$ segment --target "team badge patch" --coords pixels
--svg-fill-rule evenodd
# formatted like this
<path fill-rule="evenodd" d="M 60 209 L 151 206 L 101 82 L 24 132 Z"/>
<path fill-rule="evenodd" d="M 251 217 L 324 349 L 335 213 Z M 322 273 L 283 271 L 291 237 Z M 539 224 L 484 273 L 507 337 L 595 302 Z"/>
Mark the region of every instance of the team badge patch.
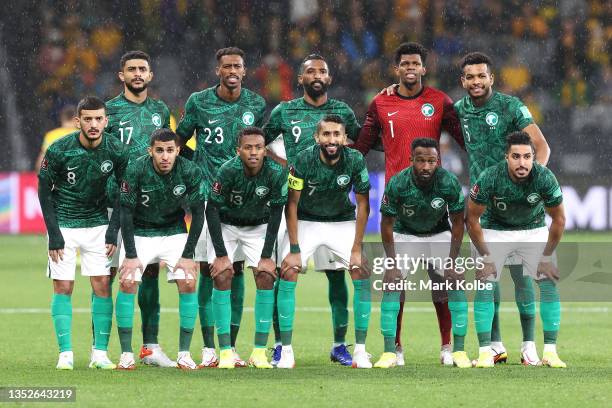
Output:
<path fill-rule="evenodd" d="M 382 204 L 384 205 L 388 205 L 389 204 L 389 200 L 386 194 L 383 194 L 382 200 Z"/>
<path fill-rule="evenodd" d="M 249 126 L 253 125 L 255 118 L 253 113 L 249 111 L 245 112 L 244 112 L 242 116 L 242 120 L 245 125 Z"/>
<path fill-rule="evenodd" d="M 180 185 L 175 186 L 173 190 L 173 194 L 176 196 L 179 196 L 183 194 L 186 190 L 186 186 L 182 184 L 178 184 Z"/>
<path fill-rule="evenodd" d="M 430 204 L 433 209 L 438 209 L 444 206 L 445 202 L 445 200 L 441 198 L 437 197 L 433 199 Z"/>
<path fill-rule="evenodd" d="M 152 115 L 152 123 L 157 127 L 161 127 L 162 123 L 161 116 L 158 114 L 156 113 Z"/>
<path fill-rule="evenodd" d="M 476 184 L 475 184 L 470 191 L 470 197 L 475 200 L 478 195 L 479 191 L 479 186 Z"/>
<path fill-rule="evenodd" d="M 428 103 L 426 103 L 422 105 L 421 110 L 422 114 L 426 117 L 430 117 L 434 115 L 435 111 L 435 110 L 432 104 Z"/>
<path fill-rule="evenodd" d="M 534 204 L 540 201 L 541 197 L 540 196 L 538 193 L 533 193 L 529 195 L 528 194 L 527 199 L 528 203 L 533 204 Z"/>
<path fill-rule="evenodd" d="M 106 174 L 111 172 L 113 168 L 113 162 L 109 160 L 106 160 L 101 164 L 100 169 L 102 172 L 102 173 Z"/>
<path fill-rule="evenodd" d="M 121 193 L 129 193 L 130 190 L 129 185 L 126 180 L 125 182 L 125 180 L 121 182 L 121 185 L 120 189 Z"/>
<path fill-rule="evenodd" d="M 268 194 L 269 190 L 269 188 L 265 186 L 260 186 L 256 188 L 255 192 L 257 196 L 262 197 L 266 196 Z"/>
<path fill-rule="evenodd" d="M 45 157 L 44 157 L 41 163 L 41 169 L 43 170 L 47 170 L 48 166 L 48 159 Z"/>
<path fill-rule="evenodd" d="M 222 186 L 218 181 L 214 183 L 212 187 L 212 191 L 216 194 L 221 194 L 222 188 Z"/>
<path fill-rule="evenodd" d="M 494 112 L 488 112 L 485 118 L 486 123 L 490 126 L 496 126 L 498 123 L 498 115 Z"/>
<path fill-rule="evenodd" d="M 341 175 L 337 177 L 337 184 L 342 187 L 348 185 L 350 181 L 350 177 L 347 175 Z"/>

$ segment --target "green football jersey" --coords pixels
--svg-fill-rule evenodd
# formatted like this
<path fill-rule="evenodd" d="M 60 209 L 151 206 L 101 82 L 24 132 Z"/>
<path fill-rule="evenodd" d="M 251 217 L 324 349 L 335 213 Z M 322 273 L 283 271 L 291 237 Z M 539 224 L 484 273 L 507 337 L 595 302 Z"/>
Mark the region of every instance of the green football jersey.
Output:
<path fill-rule="evenodd" d="M 150 144 L 150 135 L 156 130 L 160 128 L 170 128 L 170 112 L 167 106 L 164 102 L 148 97 L 143 103 L 137 104 L 126 99 L 122 92 L 120 95 L 106 102 L 106 113 L 108 117 L 108 125 L 105 131 L 114 136 L 127 146 L 130 159 L 134 159 L 147 153 L 147 149 Z"/>
<path fill-rule="evenodd" d="M 110 176 L 114 174 L 118 177 L 122 177 L 128 162 L 128 156 L 124 145 L 117 139 L 107 133 L 103 133 L 100 145 L 93 149 L 87 149 L 79 142 L 79 130 L 53 143 L 46 152 L 40 169 L 39 178 L 39 183 L 47 183 L 53 187 L 52 195 L 59 227 L 84 228 L 108 224 L 106 185 Z"/>
<path fill-rule="evenodd" d="M 263 167 L 257 176 L 250 177 L 246 175 L 241 158 L 237 156 L 222 165 L 219 169 L 211 190 L 210 200 L 218 204 L 220 211 L 220 218 L 222 223 L 237 226 L 253 226 L 267 223 L 270 216 L 270 206 L 284 205 L 287 200 L 287 173 L 280 165 L 269 159 L 265 158 Z"/>
<path fill-rule="evenodd" d="M 528 109 L 518 98 L 498 92 L 494 92 L 483 106 L 474 106 L 471 97 L 467 95 L 458 101 L 454 105 L 460 121 L 469 163 L 470 184 L 473 185 L 485 169 L 504 160 L 506 147 L 506 138 L 509 133 L 521 130 L 534 122 Z"/>
<path fill-rule="evenodd" d="M 394 232 L 419 236 L 431 235 L 450 230 L 450 225 L 448 219 L 448 213 L 463 213 L 465 205 L 463 193 L 459 181 L 453 174 L 442 168 L 437 168 L 430 185 L 426 187 L 421 187 L 417 185 L 414 178 L 413 167 L 409 167 L 391 177 L 385 188 L 380 210 L 383 215 L 396 218 L 394 225 Z"/>
<path fill-rule="evenodd" d="M 186 102 L 184 116 L 178 125 L 177 133 L 186 140 L 190 140 L 195 130 L 197 140 L 194 160 L 202 169 L 207 188 L 211 186 L 218 170 L 222 164 L 236 156 L 237 138 L 239 132 L 244 128 L 250 126 L 262 126 L 264 118 L 266 104 L 264 99 L 259 95 L 242 87 L 239 99 L 234 102 L 228 102 L 220 98 L 217 94 L 218 85 L 199 92 L 193 93 Z"/>
<path fill-rule="evenodd" d="M 308 221 L 337 222 L 355 220 L 355 205 L 350 201 L 349 196 L 351 189 L 358 194 L 366 194 L 370 188 L 369 176 L 363 156 L 360 152 L 349 148 L 342 148 L 339 161 L 332 166 L 325 164 L 320 157 L 320 146 L 317 144 L 301 152 L 294 164 L 289 167 L 289 188 L 302 191 L 298 206 L 298 219 Z"/>
<path fill-rule="evenodd" d="M 503 161 L 486 169 L 481 175 L 471 190 L 470 195 L 471 199 L 477 203 L 488 206 L 480 221 L 482 228 L 498 230 L 528 230 L 545 226 L 545 207 L 555 207 L 562 203 L 563 197 L 559 184 L 554 175 L 549 169 L 537 163 L 534 164 L 528 179 L 523 182 L 515 183 L 510 177 L 507 162 Z"/>
<path fill-rule="evenodd" d="M 348 137 L 355 141 L 358 136 L 360 128 L 353 111 L 346 103 L 331 98 L 323 105 L 316 107 L 306 102 L 303 97 L 286 102 L 282 102 L 273 109 L 269 121 L 264 127 L 266 138 L 266 144 L 273 142 L 278 136 L 282 134 L 288 163 L 293 164 L 300 152 L 316 144 L 314 137 L 319 121 L 325 116 L 333 114 L 339 116 L 344 120 Z"/>
<path fill-rule="evenodd" d="M 202 172 L 197 166 L 184 157 L 178 156 L 170 173 L 163 175 L 157 173 L 154 168 L 152 158 L 148 156 L 142 156 L 130 162 L 120 188 L 121 193 L 120 197 L 121 205 L 133 209 L 134 235 L 148 237 L 173 235 L 187 232 L 184 219 L 185 215 L 185 209 L 195 205 L 204 205 L 204 196 L 202 188 Z"/>

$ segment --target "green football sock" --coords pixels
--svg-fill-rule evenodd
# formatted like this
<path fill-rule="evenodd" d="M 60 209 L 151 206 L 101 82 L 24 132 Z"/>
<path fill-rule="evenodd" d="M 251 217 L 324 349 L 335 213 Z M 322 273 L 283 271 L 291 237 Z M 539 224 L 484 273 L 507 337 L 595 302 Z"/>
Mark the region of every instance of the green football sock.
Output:
<path fill-rule="evenodd" d="M 523 276 L 523 265 L 510 265 L 509 267 L 511 276 L 515 286 L 515 298 L 520 317 L 522 331 L 523 337 L 523 341 L 535 341 L 535 316 L 536 312 L 535 291 L 532 283 L 532 279 L 528 276 Z"/>
<path fill-rule="evenodd" d="M 381 328 L 381 332 L 384 338 L 384 352 L 395 352 L 395 341 L 397 325 L 397 318 L 399 311 L 399 304 L 400 292 L 384 292 L 381 303 L 381 318 L 380 322 Z"/>
<path fill-rule="evenodd" d="M 237 337 L 240 327 L 243 311 L 245 291 L 244 273 L 241 272 L 233 276 L 231 288 L 231 324 L 230 328 L 231 346 L 235 347 Z"/>
<path fill-rule="evenodd" d="M 278 314 L 278 306 L 277 302 L 279 289 L 280 279 L 277 279 L 274 284 L 274 297 L 273 320 L 273 326 L 275 342 L 276 344 L 280 344 L 281 340 L 279 323 Z M 281 269 L 277 268 L 277 273 L 280 277 L 280 270 Z"/>
<path fill-rule="evenodd" d="M 491 345 L 491 330 L 494 311 L 494 305 L 493 301 L 494 295 L 494 290 L 482 289 L 484 290 L 477 290 L 474 299 L 474 318 L 479 344 L 482 347 Z"/>
<path fill-rule="evenodd" d="M 158 342 L 159 323 L 160 317 L 159 290 L 158 278 L 145 275 L 143 275 L 141 284 L 140 284 L 138 292 L 138 304 L 141 312 L 143 343 L 146 344 L 157 344 Z"/>
<path fill-rule="evenodd" d="M 231 310 L 231 290 L 219 290 L 213 287 L 212 299 L 214 315 L 220 349 L 222 350 L 231 348 L 230 330 Z"/>
<path fill-rule="evenodd" d="M 179 347 L 179 351 L 189 351 L 198 311 L 198 304 L 197 295 L 194 291 L 193 293 L 179 293 L 179 308 L 180 324 Z"/>
<path fill-rule="evenodd" d="M 51 305 L 51 313 L 58 345 L 60 352 L 71 351 L 72 349 L 72 343 L 71 338 L 72 334 L 71 330 L 72 314 L 71 296 L 62 294 L 53 294 Z"/>
<path fill-rule="evenodd" d="M 205 348 L 215 348 L 214 331 L 214 317 L 212 299 L 213 281 L 211 277 L 201 274 L 198 290 L 198 301 L 199 315 L 202 334 Z"/>
<path fill-rule="evenodd" d="M 267 345 L 268 336 L 271 324 L 274 304 L 274 290 L 257 289 L 255 301 L 255 309 L 254 313 L 255 317 L 255 331 L 254 344 L 255 348 L 265 348 Z"/>
<path fill-rule="evenodd" d="M 492 323 L 491 328 L 491 342 L 501 342 L 502 340 L 501 333 L 501 329 L 499 319 L 499 311 L 501 298 L 500 287 L 499 283 L 495 282 L 493 297 L 494 307 L 494 311 Z"/>
<path fill-rule="evenodd" d="M 345 274 L 343 270 L 338 271 L 334 270 L 326 270 L 325 272 L 328 279 L 328 299 L 331 307 L 332 315 L 332 321 L 334 333 L 334 343 L 345 343 L 348 326 L 348 289 L 345 278 Z"/>
<path fill-rule="evenodd" d="M 112 288 L 113 284 L 116 274 L 114 275 L 111 274 L 109 277 L 109 295 L 112 299 Z M 92 342 L 92 346 L 96 345 L 95 344 L 95 333 L 94 329 L 93 316 L 92 317 L 91 324 Z M 94 293 L 93 289 L 92 289 L 90 301 L 93 302 L 94 294 Z"/>
<path fill-rule="evenodd" d="M 120 343 L 122 352 L 132 352 L 132 341 L 133 319 L 134 312 L 135 294 L 130 293 L 126 293 L 120 290 L 117 295 L 115 312 L 118 329 Z"/>
<path fill-rule="evenodd" d="M 353 280 L 354 290 L 353 304 L 355 325 L 355 332 L 356 344 L 365 344 L 369 322 L 371 307 L 371 297 L 368 278 L 363 280 Z"/>
<path fill-rule="evenodd" d="M 548 279 L 537 281 L 540 292 L 540 312 L 544 333 L 544 344 L 556 344 L 560 323 L 561 312 L 560 299 L 558 288 L 552 280 Z"/>
<path fill-rule="evenodd" d="M 95 294 L 91 306 L 94 325 L 95 337 L 94 349 L 107 351 L 112 323 L 113 302 L 111 297 L 98 297 Z"/>
<path fill-rule="evenodd" d="M 468 305 L 466 295 L 463 290 L 448 290 L 448 306 L 451 313 L 451 317 L 453 330 L 453 352 L 464 351 L 464 347 L 465 337 L 467 333 L 468 315 Z"/>
<path fill-rule="evenodd" d="M 281 279 L 279 284 L 279 288 L 277 300 L 277 305 L 279 317 L 279 326 L 282 345 L 291 345 L 293 326 L 295 311 L 295 289 L 298 282 L 292 282 Z"/>

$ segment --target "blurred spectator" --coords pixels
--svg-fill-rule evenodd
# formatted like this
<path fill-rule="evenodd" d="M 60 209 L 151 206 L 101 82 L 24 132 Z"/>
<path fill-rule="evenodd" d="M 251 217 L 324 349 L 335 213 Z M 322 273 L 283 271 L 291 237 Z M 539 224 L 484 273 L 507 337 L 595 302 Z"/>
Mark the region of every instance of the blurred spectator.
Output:
<path fill-rule="evenodd" d="M 507 64 L 503 66 L 500 72 L 502 87 L 504 93 L 514 94 L 519 93 L 526 89 L 531 83 L 531 75 L 527 66 L 519 62 L 516 54 L 513 54 Z"/>
<path fill-rule="evenodd" d="M 378 46 L 377 41 L 373 34 L 367 29 L 361 15 L 356 14 L 351 17 L 350 24 L 350 29 L 343 30 L 341 37 L 341 43 L 342 47 L 347 53 L 352 63 L 360 65 L 371 59 L 378 57 Z"/>
<path fill-rule="evenodd" d="M 38 172 L 46 151 L 51 144 L 57 140 L 67 135 L 76 131 L 77 129 L 75 125 L 76 107 L 73 105 L 66 105 L 61 111 L 59 117 L 61 126 L 47 132 L 44 136 L 39 155 L 35 162 L 35 171 Z"/>
<path fill-rule="evenodd" d="M 440 147 L 440 152 L 441 164 L 443 168 L 449 171 L 458 176 L 460 176 L 463 174 L 464 166 L 461 158 L 453 146 L 451 146 L 450 139 L 449 135 L 445 132 L 441 134 L 439 145 Z"/>
<path fill-rule="evenodd" d="M 264 97 L 268 105 L 276 106 L 279 102 L 293 99 L 292 87 L 293 71 L 287 62 L 275 51 L 266 55 L 263 59 L 263 63 L 255 71 L 254 75 L 259 86 L 257 92 Z"/>
<path fill-rule="evenodd" d="M 587 84 L 582 75 L 581 71 L 576 65 L 568 69 L 566 77 L 561 85 L 560 96 L 560 102 L 562 107 L 567 108 L 572 108 L 578 106 L 586 106 L 589 101 L 589 92 Z"/>

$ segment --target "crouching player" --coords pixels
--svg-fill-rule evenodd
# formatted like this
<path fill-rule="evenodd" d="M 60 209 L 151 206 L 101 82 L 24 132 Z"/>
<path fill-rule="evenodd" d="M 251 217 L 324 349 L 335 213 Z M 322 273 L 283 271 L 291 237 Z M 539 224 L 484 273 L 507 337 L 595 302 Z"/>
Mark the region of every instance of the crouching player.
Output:
<path fill-rule="evenodd" d="M 566 365 L 557 355 L 556 342 L 560 321 L 560 304 L 558 288 L 555 283 L 559 277 L 558 270 L 552 262 L 553 253 L 563 234 L 565 222 L 562 193 L 556 178 L 550 170 L 534 161 L 535 151 L 529 135 L 522 130 L 507 135 L 506 160 L 485 170 L 471 190 L 468 211 L 467 225 L 473 248 L 483 257 L 484 267 L 476 273 L 479 280 L 497 283 L 506 258 L 513 255 L 522 261 L 525 272 L 537 282 L 540 292 L 540 311 L 544 332 L 544 353 L 540 364 L 563 369 Z M 493 290 L 477 290 L 474 302 L 474 316 L 480 349 L 476 367 L 493 367 L 493 354 L 490 346 L 493 315 L 494 311 Z M 540 365 L 534 342 L 523 342 L 521 360 L 524 365 Z M 545 211 L 552 219 L 550 230 L 545 225 Z"/>
<path fill-rule="evenodd" d="M 179 155 L 178 135 L 168 129 L 163 128 L 152 132 L 148 154 L 130 162 L 120 187 L 121 217 L 121 228 L 124 245 L 121 249 L 120 288 L 116 301 L 116 317 L 122 352 L 118 368 L 130 370 L 136 368 L 131 344 L 132 336 L 134 300 L 138 285 L 142 278 L 143 265 L 164 262 L 168 269 L 167 278 L 169 283 L 176 282 L 179 294 L 180 332 L 178 357 L 176 363 L 179 368 L 192 370 L 198 368 L 190 354 L 189 350 L 198 309 L 196 292 L 197 272 L 193 254 L 204 223 L 204 195 L 202 189 L 202 174 L 200 168 Z M 192 224 L 188 235 L 184 219 L 185 215 L 184 208 L 190 208 L 192 216 Z"/>
<path fill-rule="evenodd" d="M 244 254 L 247 266 L 253 270 L 256 285 L 254 349 L 249 359 L 249 366 L 263 369 L 272 368 L 265 354 L 268 336 L 273 316 L 274 296 L 274 284 L 276 277 L 276 264 L 271 258 L 282 215 L 282 211 L 287 199 L 287 176 L 281 166 L 266 157 L 264 132 L 258 127 L 247 127 L 240 131 L 237 142 L 237 156 L 223 164 L 218 171 L 212 189 L 206 212 L 209 232 L 208 250 L 211 273 L 214 283 L 212 298 L 214 318 L 221 350 L 219 368 L 231 369 L 236 367 L 230 341 L 231 291 L 233 272 L 232 264 L 238 251 Z"/>
<path fill-rule="evenodd" d="M 81 275 L 89 276 L 94 294 L 92 298 L 92 315 L 94 334 L 94 345 L 91 356 L 90 368 L 114 369 L 115 365 L 106 357 L 112 321 L 112 299 L 110 295 L 110 265 L 107 258 L 112 256 L 116 249 L 118 226 L 115 218 L 109 223 L 106 207 L 105 187 L 112 173 L 121 178 L 127 164 L 127 156 L 121 142 L 103 131 L 107 123 L 104 103 L 96 97 L 86 97 L 78 103 L 77 111 L 79 131 L 58 140 L 51 145 L 45 154 L 40 169 L 38 194 L 48 234 L 48 275 L 53 281 L 54 292 L 51 307 L 54 326 L 60 352 L 57 369 L 73 370 L 72 333 L 72 311 L 71 296 L 73 291 L 76 266 L 76 251 L 81 251 Z"/>
<path fill-rule="evenodd" d="M 320 247 L 326 247 L 350 272 L 354 287 L 353 306 L 354 310 L 356 345 L 353 353 L 352 366 L 359 368 L 372 368 L 365 346 L 371 307 L 368 274 L 362 266 L 361 245 L 369 212 L 369 177 L 363 156 L 357 151 L 345 147 L 347 138 L 344 121 L 337 115 L 327 115 L 318 124 L 315 136 L 317 144 L 302 151 L 290 169 L 288 202 L 286 210 L 287 232 L 281 251 L 285 255 L 281 267 L 281 276 L 277 301 L 282 348 L 277 368 L 293 368 L 295 364 L 291 343 L 295 310 L 295 291 L 298 274 L 309 258 Z M 355 207 L 348 198 L 352 187 L 354 191 L 357 203 L 357 217 L 355 217 Z"/>
<path fill-rule="evenodd" d="M 445 278 L 453 279 L 455 274 L 453 269 L 443 270 L 448 263 L 447 259 L 455 260 L 459 253 L 464 230 L 464 199 L 460 184 L 455 176 L 439 166 L 439 150 L 437 141 L 430 138 L 418 138 L 411 143 L 412 166 L 393 176 L 386 185 L 381 207 L 381 235 L 387 257 L 395 259 L 396 253 L 414 258 L 435 258 L 434 264 L 428 266 L 428 273 L 433 282 L 442 283 Z M 384 339 L 384 353 L 374 367 L 381 368 L 394 367 L 397 363 L 395 341 L 400 292 L 384 291 L 381 306 L 381 329 Z M 463 339 L 465 335 L 467 316 L 467 301 L 453 298 L 462 295 L 455 290 L 448 290 L 448 298 L 453 324 L 455 352 L 463 350 Z M 443 348 L 440 356 L 441 364 L 453 366 L 453 357 L 458 354 Z M 398 269 L 391 269 L 385 277 L 385 282 L 391 282 L 399 279 Z M 437 298 L 438 291 L 432 291 L 433 302 L 447 302 L 446 298 Z M 405 279 L 409 270 L 403 270 L 402 274 Z M 466 356 L 467 366 L 472 366 Z"/>

